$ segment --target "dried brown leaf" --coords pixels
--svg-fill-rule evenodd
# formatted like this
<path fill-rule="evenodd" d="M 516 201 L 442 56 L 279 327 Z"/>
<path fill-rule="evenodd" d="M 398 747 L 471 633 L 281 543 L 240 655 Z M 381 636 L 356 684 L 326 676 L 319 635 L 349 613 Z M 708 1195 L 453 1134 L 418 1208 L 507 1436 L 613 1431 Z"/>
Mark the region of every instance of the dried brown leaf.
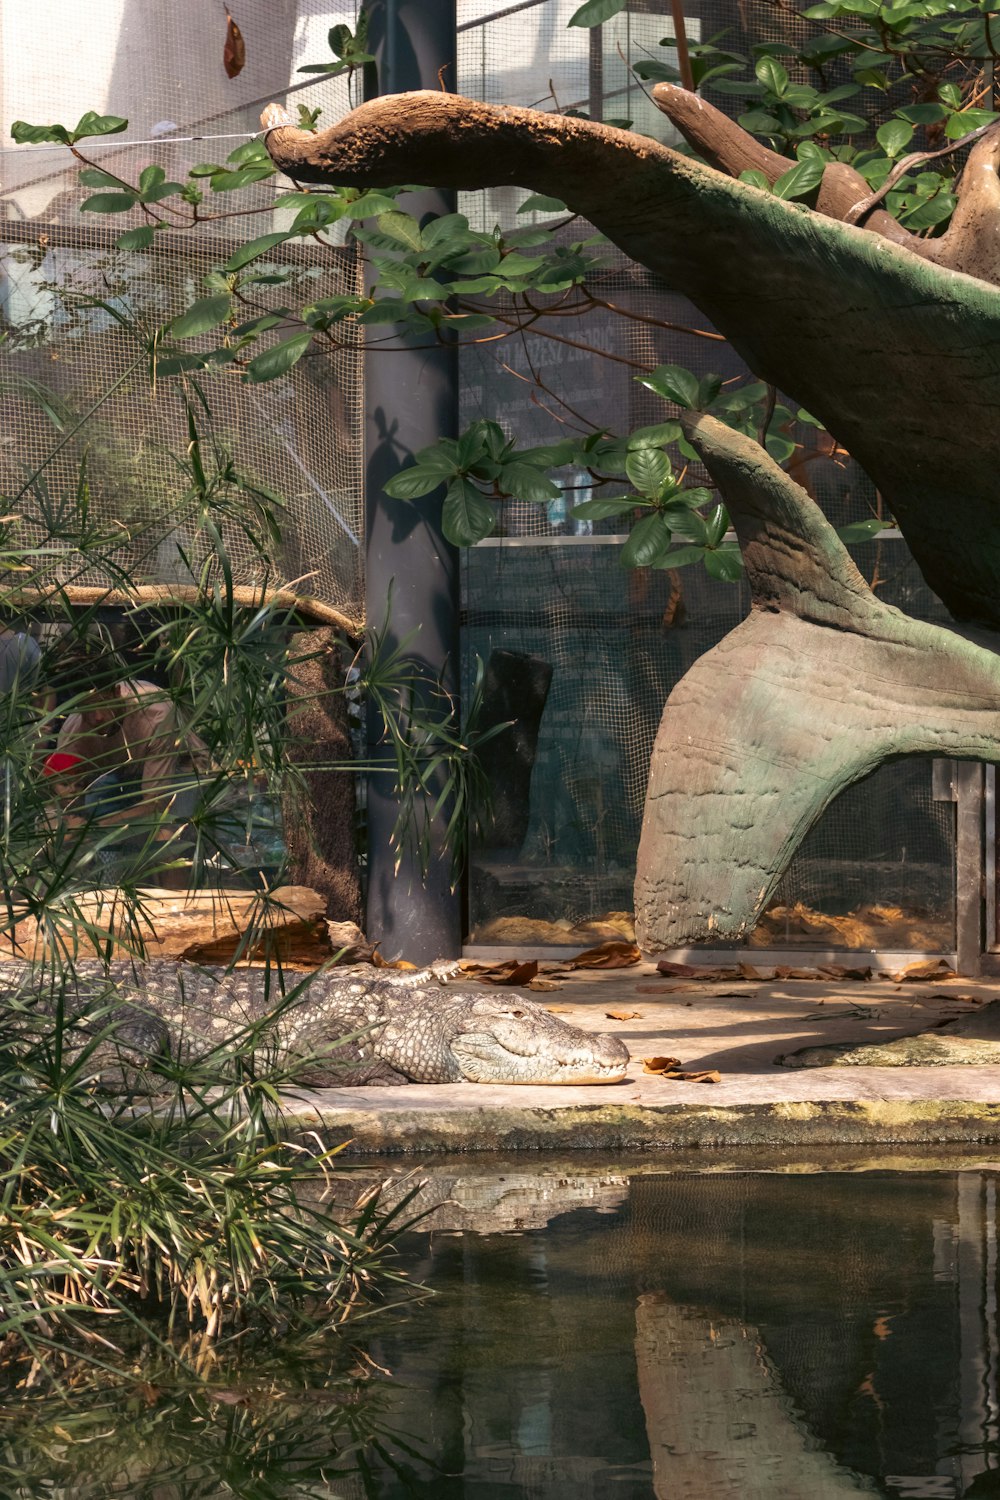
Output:
<path fill-rule="evenodd" d="M 890 976 L 894 982 L 899 983 L 927 981 L 954 977 L 954 969 L 943 959 L 936 959 L 915 963 L 907 966 L 900 971 Z"/>
<path fill-rule="evenodd" d="M 637 945 L 622 941 L 609 940 L 593 948 L 585 950 L 574 957 L 567 966 L 572 969 L 584 968 L 595 969 L 613 969 L 631 966 L 641 961 L 642 955 Z"/>
<path fill-rule="evenodd" d="M 657 964 L 657 971 L 665 976 L 703 981 L 734 980 L 740 978 L 740 971 L 734 966 L 702 966 L 679 963 L 661 959 Z"/>
<path fill-rule="evenodd" d="M 545 978 L 537 977 L 530 980 L 527 986 L 530 990 L 538 992 L 546 992 L 557 991 L 561 989 L 561 985 L 558 983 Z"/>
<path fill-rule="evenodd" d="M 680 1067 L 680 1059 L 666 1056 L 655 1056 L 642 1059 L 644 1071 L 648 1073 L 658 1074 L 667 1072 Z"/>
<path fill-rule="evenodd" d="M 371 961 L 376 968 L 385 968 L 397 970 L 412 971 L 417 970 L 417 965 L 404 959 L 388 960 L 381 955 L 376 949 L 373 953 Z"/>
<path fill-rule="evenodd" d="M 568 1014 L 572 1013 L 572 1008 L 564 1006 L 551 1005 L 544 1008 L 549 1012 L 555 1014 Z"/>
<path fill-rule="evenodd" d="M 636 1011 L 615 1010 L 605 1012 L 605 1016 L 609 1019 L 623 1022 L 633 1019 L 642 1019 L 641 1013 Z"/>
<path fill-rule="evenodd" d="M 244 68 L 246 61 L 246 51 L 244 38 L 238 26 L 232 17 L 227 11 L 227 26 L 223 57 L 224 68 L 227 75 L 230 79 L 236 78 Z"/>

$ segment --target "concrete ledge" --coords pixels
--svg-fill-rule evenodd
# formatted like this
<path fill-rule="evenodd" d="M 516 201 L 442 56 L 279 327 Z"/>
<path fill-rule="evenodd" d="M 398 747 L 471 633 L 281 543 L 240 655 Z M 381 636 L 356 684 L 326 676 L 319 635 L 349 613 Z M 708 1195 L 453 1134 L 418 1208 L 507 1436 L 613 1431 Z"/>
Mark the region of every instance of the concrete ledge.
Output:
<path fill-rule="evenodd" d="M 557 1107 L 519 1107 L 510 1103 L 487 1108 L 422 1105 L 408 1108 L 333 1106 L 325 1096 L 311 1104 L 303 1100 L 293 1115 L 301 1130 L 316 1130 L 329 1145 L 349 1139 L 348 1155 L 365 1156 L 401 1153 L 545 1151 L 678 1151 L 690 1149 L 778 1146 L 980 1144 L 1000 1143 L 1000 1103 L 966 1099 L 924 1100 L 894 1099 L 781 1101 L 713 1106 L 679 1102 L 652 1107 L 603 1103 Z"/>

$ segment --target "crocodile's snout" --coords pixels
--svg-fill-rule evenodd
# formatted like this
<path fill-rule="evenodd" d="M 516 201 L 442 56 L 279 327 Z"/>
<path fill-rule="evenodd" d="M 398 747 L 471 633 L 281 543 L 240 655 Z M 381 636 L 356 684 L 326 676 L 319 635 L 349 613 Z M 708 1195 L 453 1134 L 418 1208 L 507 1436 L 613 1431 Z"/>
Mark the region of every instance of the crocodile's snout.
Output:
<path fill-rule="evenodd" d="M 552 1085 L 576 1085 L 620 1082 L 624 1077 L 630 1054 L 618 1039 L 569 1025 L 534 1003 L 521 1000 L 507 1002 L 491 998 L 475 1001 L 467 1026 L 451 1038 L 450 1047 L 467 1082 Z"/>

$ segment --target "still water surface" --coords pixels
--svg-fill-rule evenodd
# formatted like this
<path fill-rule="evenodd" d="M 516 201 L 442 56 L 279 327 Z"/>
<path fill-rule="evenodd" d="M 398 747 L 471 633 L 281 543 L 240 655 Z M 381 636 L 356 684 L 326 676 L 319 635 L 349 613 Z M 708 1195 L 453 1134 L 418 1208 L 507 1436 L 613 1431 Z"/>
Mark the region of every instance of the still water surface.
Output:
<path fill-rule="evenodd" d="M 568 1172 L 536 1161 L 509 1174 L 457 1176 L 430 1189 L 452 1200 L 400 1246 L 405 1263 L 437 1296 L 351 1333 L 353 1374 L 335 1362 L 246 1379 L 246 1400 L 172 1399 L 165 1391 L 101 1413 L 82 1428 L 50 1414 L 0 1431 L 8 1495 L 73 1500 L 120 1495 L 176 1500 L 236 1495 L 252 1500 L 398 1500 L 798 1500 L 870 1495 L 922 1500 L 1000 1496 L 1000 1341 L 997 1324 L 996 1168 L 818 1173 Z M 393 1374 L 359 1382 L 355 1372 L 371 1363 Z"/>

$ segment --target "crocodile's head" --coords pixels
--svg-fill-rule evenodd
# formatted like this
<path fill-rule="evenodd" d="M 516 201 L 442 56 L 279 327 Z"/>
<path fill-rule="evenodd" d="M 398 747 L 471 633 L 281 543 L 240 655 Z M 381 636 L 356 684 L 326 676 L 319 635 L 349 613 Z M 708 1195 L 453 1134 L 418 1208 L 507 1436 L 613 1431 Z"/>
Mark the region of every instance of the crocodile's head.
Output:
<path fill-rule="evenodd" d="M 570 1025 L 532 1001 L 509 994 L 454 993 L 446 989 L 412 994 L 413 1006 L 406 1006 L 406 1019 L 387 1026 L 378 1043 L 379 1054 L 414 1081 L 431 1082 L 463 1081 L 490 1084 L 576 1085 L 620 1082 L 629 1063 L 629 1052 L 618 1039 Z"/>

